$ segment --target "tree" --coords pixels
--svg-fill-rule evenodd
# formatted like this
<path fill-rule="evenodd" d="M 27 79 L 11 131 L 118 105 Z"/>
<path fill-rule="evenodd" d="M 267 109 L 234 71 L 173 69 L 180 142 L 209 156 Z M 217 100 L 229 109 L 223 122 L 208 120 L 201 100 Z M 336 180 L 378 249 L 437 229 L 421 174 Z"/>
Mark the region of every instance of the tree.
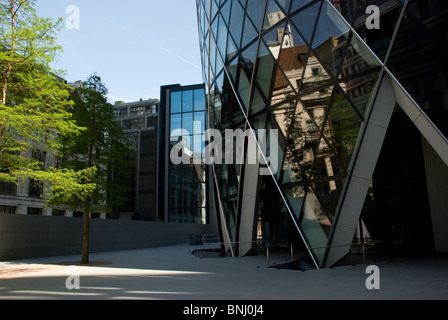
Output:
<path fill-rule="evenodd" d="M 64 81 L 53 73 L 50 64 L 61 49 L 56 43 L 56 33 L 60 28 L 62 20 L 55 22 L 50 19 L 45 19 L 37 16 L 35 8 L 35 0 L 0 0 L 0 81 L 1 85 L 0 110 L 0 181 L 17 182 L 18 177 L 25 178 L 32 174 L 36 179 L 45 180 L 49 178 L 55 182 L 62 182 L 58 192 L 64 192 L 65 185 L 69 194 L 70 181 L 73 177 L 74 172 L 68 172 L 64 179 L 64 172 L 55 170 L 44 172 L 37 161 L 27 156 L 30 151 L 38 146 L 56 154 L 60 148 L 59 135 L 77 135 L 83 130 L 73 120 L 69 108 L 70 89 Z M 85 176 L 81 179 L 86 180 L 91 172 L 86 171 L 78 173 L 78 177 Z M 93 187 L 86 185 L 87 189 Z M 52 179 L 51 174 L 55 175 Z"/>
<path fill-rule="evenodd" d="M 49 66 L 61 49 L 56 42 L 56 34 L 61 26 L 62 19 L 56 22 L 36 16 L 35 0 L 0 0 L 0 84 L 1 88 L 0 105 L 0 181 L 13 183 L 29 178 L 45 182 L 47 186 L 47 194 L 50 198 L 69 199 L 74 196 L 79 199 L 85 199 L 96 187 L 89 180 L 96 171 L 95 167 L 86 167 L 78 171 L 61 168 L 50 168 L 45 170 L 38 161 L 29 156 L 30 151 L 42 148 L 58 157 L 62 146 L 62 136 L 76 136 L 84 130 L 76 124 L 70 111 L 71 106 L 70 97 L 71 89 Z"/>
<path fill-rule="evenodd" d="M 83 85 L 74 92 L 74 103 L 73 116 L 77 124 L 87 128 L 79 135 L 74 137 L 66 135 L 63 140 L 64 149 L 63 154 L 63 167 L 69 170 L 82 171 L 93 167 L 97 168 L 90 181 L 96 185 L 95 191 L 84 197 L 73 196 L 67 199 L 53 197 L 52 204 L 65 206 L 75 210 L 83 211 L 84 224 L 82 264 L 89 264 L 90 214 L 95 213 L 110 213 L 110 208 L 120 205 L 124 200 L 123 195 L 126 191 L 125 187 L 121 186 L 116 179 L 111 179 L 114 172 L 124 175 L 120 168 L 129 168 L 129 163 L 125 156 L 131 153 L 121 126 L 114 119 L 113 106 L 107 102 L 107 89 L 98 75 L 94 74 L 89 77 Z"/>

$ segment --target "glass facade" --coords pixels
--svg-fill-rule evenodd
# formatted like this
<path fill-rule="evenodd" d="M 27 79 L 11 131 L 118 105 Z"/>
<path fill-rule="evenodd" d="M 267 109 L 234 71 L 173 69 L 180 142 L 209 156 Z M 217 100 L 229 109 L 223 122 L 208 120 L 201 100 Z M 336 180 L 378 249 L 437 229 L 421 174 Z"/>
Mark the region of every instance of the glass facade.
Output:
<path fill-rule="evenodd" d="M 223 232 L 237 248 L 244 231 L 244 215 L 253 215 L 254 223 L 261 223 L 261 236 L 269 243 L 302 241 L 316 267 L 326 266 L 331 247 L 337 242 L 337 230 L 346 227 L 342 211 L 350 200 L 346 194 L 354 184 L 354 176 L 362 144 L 372 122 L 379 90 L 385 86 L 385 77 L 390 77 L 401 93 L 414 103 L 411 107 L 427 116 L 438 129 L 442 140 L 446 141 L 448 120 L 446 62 L 448 25 L 446 1 L 430 0 L 351 0 L 347 1 L 309 0 L 197 0 L 198 26 L 204 78 L 207 88 L 210 126 L 223 132 L 227 129 L 254 129 L 279 130 L 279 169 L 269 177 L 260 177 L 257 182 L 258 197 L 248 200 L 244 199 L 247 166 L 228 163 L 215 164 L 213 169 L 223 220 Z M 366 11 L 368 5 L 376 5 L 381 13 L 379 29 L 372 29 L 368 23 L 372 17 Z M 243 211 L 245 201 L 254 201 L 254 212 Z M 347 232 L 354 234 L 356 230 L 350 225 Z M 181 124 L 180 118 L 175 118 L 175 127 Z M 361 213 L 362 207 L 351 209 Z M 396 112 L 403 112 L 398 105 Z"/>
<path fill-rule="evenodd" d="M 204 85 L 194 85 L 192 86 L 174 86 L 162 91 L 162 95 L 166 97 L 166 107 L 164 111 L 167 115 L 166 126 L 168 139 L 164 141 L 170 145 L 165 149 L 166 159 L 163 163 L 168 164 L 167 171 L 167 176 L 165 180 L 167 191 L 167 196 L 160 200 L 167 209 L 169 222 L 180 223 L 208 224 L 207 201 L 207 168 L 205 164 L 203 155 L 205 147 L 204 135 L 206 126 L 206 103 Z M 185 160 L 178 164 L 171 158 L 174 154 Z"/>

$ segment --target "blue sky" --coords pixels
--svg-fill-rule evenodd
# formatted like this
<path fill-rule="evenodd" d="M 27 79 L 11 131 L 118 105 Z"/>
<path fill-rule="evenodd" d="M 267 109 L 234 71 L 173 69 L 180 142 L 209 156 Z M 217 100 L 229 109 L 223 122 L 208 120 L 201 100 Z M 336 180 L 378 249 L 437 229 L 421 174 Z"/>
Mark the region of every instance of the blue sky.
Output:
<path fill-rule="evenodd" d="M 109 90 L 110 102 L 120 100 L 131 102 L 141 99 L 160 98 L 160 86 L 171 84 L 191 85 L 203 82 L 202 77 L 197 24 L 195 0 L 42 0 L 38 0 L 38 14 L 43 17 L 54 18 L 64 18 L 64 27 L 58 35 L 58 43 L 64 47 L 63 53 L 53 65 L 53 68 L 66 70 L 65 77 L 68 81 L 84 80 L 92 73 L 99 74 Z M 80 29 L 67 29 L 65 23 L 71 17 L 65 11 L 71 4 L 79 7 Z"/>

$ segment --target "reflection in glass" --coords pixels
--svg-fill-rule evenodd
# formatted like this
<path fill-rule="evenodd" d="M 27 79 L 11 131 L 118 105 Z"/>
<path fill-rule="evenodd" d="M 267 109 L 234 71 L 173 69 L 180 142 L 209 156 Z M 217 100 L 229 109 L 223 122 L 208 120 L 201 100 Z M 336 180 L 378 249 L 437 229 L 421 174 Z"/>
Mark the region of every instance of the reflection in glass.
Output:
<path fill-rule="evenodd" d="M 182 112 L 182 93 L 180 92 L 174 92 L 172 93 L 171 94 L 171 113 L 178 113 Z"/>
<path fill-rule="evenodd" d="M 349 28 L 339 17 L 332 6 L 328 5 L 326 1 L 324 1 L 320 17 L 318 22 L 313 40 L 312 49 L 313 47 L 315 53 L 322 63 L 332 76 L 336 77 L 337 75 L 344 56 L 344 49 L 349 32 Z"/>
<path fill-rule="evenodd" d="M 178 137 L 177 141 L 170 141 L 170 147 L 172 148 L 183 142 L 183 147 L 180 153 L 179 158 L 183 156 L 190 160 L 185 164 L 175 165 L 170 163 L 169 183 L 170 199 L 169 203 L 170 207 L 170 222 L 195 223 L 207 223 L 205 214 L 206 210 L 206 194 L 205 185 L 207 168 L 202 161 L 205 144 L 203 137 L 205 130 L 206 117 L 205 108 L 205 94 L 203 89 L 195 89 L 191 90 L 185 90 L 173 93 L 171 102 L 183 107 L 179 108 L 171 108 L 171 112 L 181 112 L 171 114 L 170 125 L 171 132 L 176 129 L 183 129 L 182 134 L 186 136 Z"/>
<path fill-rule="evenodd" d="M 193 91 L 189 90 L 183 92 L 182 102 L 183 104 L 182 108 L 182 112 L 192 112 L 193 110 Z"/>
<path fill-rule="evenodd" d="M 331 227 L 331 223 L 324 211 L 319 201 L 314 193 L 309 190 L 307 194 L 303 209 L 303 214 L 300 225 L 308 241 L 308 242 L 319 262 L 322 262 L 328 240 L 328 233 Z"/>
<path fill-rule="evenodd" d="M 346 50 L 344 62 L 342 66 L 340 76 L 339 74 L 341 88 L 345 91 L 346 95 L 353 104 L 361 116 L 364 117 L 374 89 L 378 79 L 381 67 L 379 62 L 361 41 L 356 34 L 352 34 L 352 38 Z"/>
<path fill-rule="evenodd" d="M 330 130 L 331 136 L 326 136 L 326 137 L 330 144 L 337 154 L 342 162 L 344 170 L 348 170 L 349 165 L 351 161 L 354 150 L 358 137 L 362 121 L 358 114 L 347 100 L 344 94 L 338 89 L 332 101 L 332 105 L 330 109 L 327 122 L 331 129 Z"/>
<path fill-rule="evenodd" d="M 200 89 L 201 90 L 197 89 L 199 90 L 194 90 L 194 111 L 204 111 L 206 108 L 206 102 L 204 92 L 204 90 Z"/>
<path fill-rule="evenodd" d="M 320 4 L 319 2 L 292 16 L 291 21 L 300 32 L 302 36 L 303 36 L 307 43 L 310 43 L 313 32 L 314 26 L 319 12 Z M 293 1 L 293 3 L 295 2 L 297 1 Z"/>

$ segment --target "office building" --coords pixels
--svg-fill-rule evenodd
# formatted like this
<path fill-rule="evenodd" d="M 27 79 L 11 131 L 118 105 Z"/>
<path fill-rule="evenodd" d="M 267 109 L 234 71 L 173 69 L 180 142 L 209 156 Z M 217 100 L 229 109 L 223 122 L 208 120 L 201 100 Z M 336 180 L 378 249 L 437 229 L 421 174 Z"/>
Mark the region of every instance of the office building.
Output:
<path fill-rule="evenodd" d="M 126 203 L 119 208 L 115 208 L 111 218 L 126 220 L 157 221 L 161 221 L 157 213 L 157 189 L 156 185 L 157 181 L 158 133 L 158 120 L 159 100 L 155 99 L 144 100 L 128 103 L 120 101 L 114 103 L 115 120 L 124 128 L 124 132 L 132 145 L 133 154 L 127 155 L 130 157 L 131 163 L 128 176 L 121 179 L 121 183 L 129 187 L 126 198 Z"/>
<path fill-rule="evenodd" d="M 198 28 L 204 78 L 208 100 L 210 127 L 224 131 L 230 129 L 265 129 L 270 134 L 278 133 L 277 145 L 270 145 L 264 152 L 264 160 L 273 155 L 274 147 L 278 147 L 277 167 L 268 165 L 270 175 L 258 174 L 266 165 L 222 163 L 212 165 L 212 177 L 215 181 L 222 240 L 228 243 L 224 249 L 242 257 L 252 251 L 258 236 L 268 245 L 292 245 L 308 252 L 307 260 L 314 268 L 326 268 L 346 263 L 358 244 L 375 243 L 375 249 L 384 254 L 430 254 L 448 251 L 448 237 L 445 229 L 448 224 L 448 95 L 447 41 L 448 3 L 440 0 L 349 0 L 345 1 L 311 0 L 197 0 Z"/>

